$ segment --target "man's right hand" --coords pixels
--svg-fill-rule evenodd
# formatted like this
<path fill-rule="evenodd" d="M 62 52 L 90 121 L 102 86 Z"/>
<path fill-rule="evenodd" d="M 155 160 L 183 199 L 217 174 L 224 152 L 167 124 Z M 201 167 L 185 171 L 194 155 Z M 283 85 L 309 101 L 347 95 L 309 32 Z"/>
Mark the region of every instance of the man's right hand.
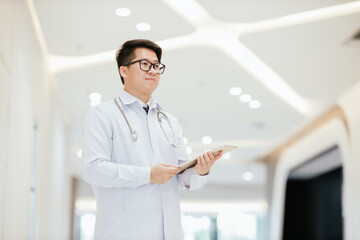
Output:
<path fill-rule="evenodd" d="M 173 165 L 169 165 L 164 163 L 160 163 L 157 165 L 152 167 L 151 170 L 150 183 L 161 184 L 167 183 L 171 178 L 181 171 L 181 168 Z"/>

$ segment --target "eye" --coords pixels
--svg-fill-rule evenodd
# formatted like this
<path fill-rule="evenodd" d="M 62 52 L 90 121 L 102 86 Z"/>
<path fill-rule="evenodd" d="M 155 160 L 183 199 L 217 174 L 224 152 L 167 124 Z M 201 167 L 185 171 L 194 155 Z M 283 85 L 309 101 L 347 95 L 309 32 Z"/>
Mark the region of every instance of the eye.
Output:
<path fill-rule="evenodd" d="M 160 64 L 154 64 L 155 69 L 158 69 L 160 66 Z"/>
<path fill-rule="evenodd" d="M 142 66 L 147 67 L 151 64 L 150 63 L 146 61 L 143 61 L 141 62 Z"/>

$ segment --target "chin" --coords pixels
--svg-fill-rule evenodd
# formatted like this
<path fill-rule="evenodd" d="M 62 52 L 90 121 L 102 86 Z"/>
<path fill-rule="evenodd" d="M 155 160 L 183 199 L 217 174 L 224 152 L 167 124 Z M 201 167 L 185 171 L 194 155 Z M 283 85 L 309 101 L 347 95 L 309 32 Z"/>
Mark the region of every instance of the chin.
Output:
<path fill-rule="evenodd" d="M 145 89 L 144 93 L 146 93 L 148 95 L 152 95 L 152 93 L 157 89 L 155 88 L 147 88 L 149 89 Z"/>

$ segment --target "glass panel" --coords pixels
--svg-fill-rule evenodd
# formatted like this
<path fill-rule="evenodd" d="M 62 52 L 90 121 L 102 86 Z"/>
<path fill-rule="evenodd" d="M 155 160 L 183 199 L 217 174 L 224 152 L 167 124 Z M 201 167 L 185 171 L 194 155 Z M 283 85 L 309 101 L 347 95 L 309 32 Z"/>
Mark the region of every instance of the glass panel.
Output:
<path fill-rule="evenodd" d="M 232 239 L 245 240 L 256 240 L 257 222 L 256 215 L 252 214 L 224 212 L 219 214 L 217 219 L 218 227 L 218 240 L 228 240 Z"/>
<path fill-rule="evenodd" d="M 266 227 L 265 223 L 266 217 L 266 203 L 263 201 L 253 201 L 255 202 L 239 203 L 181 203 L 182 215 L 183 239 L 186 240 L 247 240 L 266 239 Z"/>
<path fill-rule="evenodd" d="M 95 223 L 96 218 L 95 214 L 87 213 L 85 214 L 83 214 L 80 219 L 80 240 L 92 240 L 94 239 L 94 235 Z"/>
<path fill-rule="evenodd" d="M 181 215 L 182 220 L 183 238 L 185 240 L 211 240 L 211 219 L 207 216 L 195 216 L 184 214 Z"/>

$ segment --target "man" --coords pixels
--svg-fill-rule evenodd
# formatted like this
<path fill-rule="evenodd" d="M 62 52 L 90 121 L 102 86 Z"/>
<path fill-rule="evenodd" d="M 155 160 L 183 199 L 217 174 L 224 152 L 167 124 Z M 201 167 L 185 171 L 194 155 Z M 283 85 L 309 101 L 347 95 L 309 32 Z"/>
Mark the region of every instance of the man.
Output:
<path fill-rule="evenodd" d="M 196 166 L 180 174 L 178 165 L 189 159 L 183 143 L 182 131 L 177 119 L 170 114 L 164 111 L 161 107 L 151 96 L 159 84 L 160 76 L 165 70 L 165 66 L 161 62 L 162 49 L 152 41 L 139 39 L 126 42 L 116 54 L 116 58 L 121 79 L 124 85 L 124 89 L 117 98 L 91 108 L 84 122 L 83 139 L 84 178 L 93 188 L 97 203 L 97 215 L 95 231 L 95 239 L 131 239 L 142 240 L 151 239 L 158 240 L 163 239 L 170 240 L 181 239 L 181 220 L 179 203 L 178 188 L 193 189 L 201 187 L 206 181 L 206 176 L 214 162 L 221 157 L 222 152 L 215 156 L 210 152 L 204 153 L 198 157 Z"/>

